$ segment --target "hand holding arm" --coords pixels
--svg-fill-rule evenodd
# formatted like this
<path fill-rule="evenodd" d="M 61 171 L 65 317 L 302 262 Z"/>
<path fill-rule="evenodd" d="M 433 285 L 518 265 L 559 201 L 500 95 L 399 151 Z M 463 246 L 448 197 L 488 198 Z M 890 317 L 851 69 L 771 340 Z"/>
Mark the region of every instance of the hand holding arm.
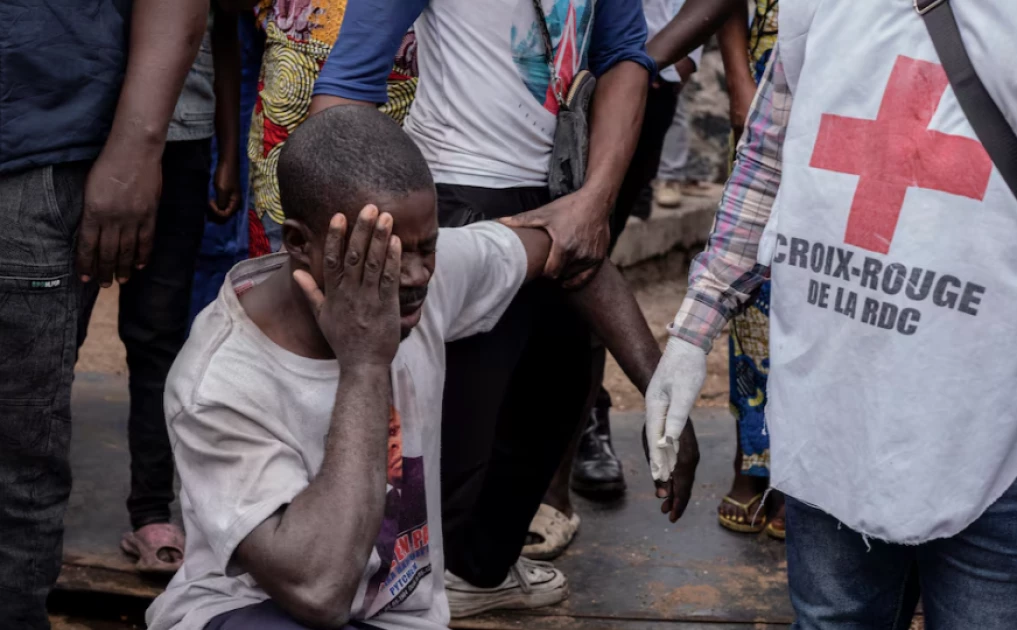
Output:
<path fill-rule="evenodd" d="M 577 192 L 559 198 L 540 208 L 508 218 L 503 222 L 513 227 L 542 228 L 550 234 L 553 244 L 544 272 L 549 278 L 564 279 L 564 287 L 574 288 L 588 280 L 595 268 L 606 255 L 610 236 L 608 219 L 636 145 L 641 127 L 647 89 L 647 70 L 636 63 L 625 61 L 613 67 L 599 79 L 594 94 L 590 128 L 590 145 L 587 181 Z"/>
<path fill-rule="evenodd" d="M 398 293 L 401 247 L 398 238 L 392 236 L 392 218 L 370 205 L 360 214 L 344 258 L 345 218 L 337 214 L 330 224 L 325 249 L 323 288 L 319 288 L 307 271 L 295 271 L 294 276 L 316 314 L 320 330 L 335 352 L 340 365 L 340 379 L 322 466 L 310 484 L 288 505 L 253 530 L 239 545 L 234 558 L 241 568 L 251 573 L 261 587 L 294 618 L 318 628 L 342 628 L 347 622 L 363 571 L 371 556 L 383 516 L 386 493 L 387 443 L 391 401 L 390 365 L 400 342 Z"/>
<path fill-rule="evenodd" d="M 555 200 L 541 208 L 517 216 L 509 224 L 515 227 L 543 228 L 552 236 L 553 244 L 545 271 L 549 277 L 564 279 L 566 288 L 575 288 L 588 280 L 594 269 L 606 255 L 610 237 L 608 220 L 639 138 L 652 63 L 645 53 L 646 24 L 640 3 L 627 0 L 599 0 L 595 12 L 589 55 L 589 67 L 597 79 L 589 122 L 590 135 L 586 182 L 578 191 Z"/>
<path fill-rule="evenodd" d="M 128 281 L 133 268 L 144 268 L 151 253 L 156 213 L 161 191 L 161 159 L 170 119 L 187 73 L 196 56 L 205 29 L 208 0 L 134 0 L 127 68 L 112 127 L 104 148 L 90 171 L 85 187 L 84 205 L 77 245 L 76 266 L 84 282 L 95 278 L 104 286 L 109 286 L 115 277 L 122 282 Z"/>

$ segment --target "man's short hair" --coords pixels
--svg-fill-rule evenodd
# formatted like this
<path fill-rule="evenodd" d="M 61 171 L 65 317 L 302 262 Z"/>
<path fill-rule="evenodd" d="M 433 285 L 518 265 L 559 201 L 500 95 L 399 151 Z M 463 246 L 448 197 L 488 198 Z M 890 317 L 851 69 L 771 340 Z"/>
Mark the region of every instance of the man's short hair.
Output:
<path fill-rule="evenodd" d="M 278 166 L 278 177 L 281 204 L 285 217 L 300 220 L 313 230 L 324 231 L 334 213 L 341 212 L 353 220 L 361 208 L 381 196 L 400 197 L 421 190 L 433 190 L 434 185 L 431 173 L 419 149 L 397 123 L 373 106 L 351 104 L 332 107 L 310 117 L 292 132 L 281 151 Z"/>

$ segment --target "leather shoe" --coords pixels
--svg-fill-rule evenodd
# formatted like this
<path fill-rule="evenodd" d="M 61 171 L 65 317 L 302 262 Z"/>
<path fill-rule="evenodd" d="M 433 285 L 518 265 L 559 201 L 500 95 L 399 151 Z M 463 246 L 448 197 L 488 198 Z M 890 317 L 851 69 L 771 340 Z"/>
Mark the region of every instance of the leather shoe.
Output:
<path fill-rule="evenodd" d="M 624 493 L 626 486 L 621 462 L 615 453 L 611 441 L 608 407 L 597 406 L 592 411 L 582 434 L 572 469 L 571 488 L 578 493 L 591 498 L 610 499 Z"/>

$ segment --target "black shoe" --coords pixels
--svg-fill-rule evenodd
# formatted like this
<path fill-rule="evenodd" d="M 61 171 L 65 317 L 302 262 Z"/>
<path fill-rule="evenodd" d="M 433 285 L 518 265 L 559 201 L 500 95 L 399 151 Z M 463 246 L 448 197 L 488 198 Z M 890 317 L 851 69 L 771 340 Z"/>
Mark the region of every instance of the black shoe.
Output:
<path fill-rule="evenodd" d="M 625 492 L 626 486 L 624 479 L 622 464 L 614 452 L 611 440 L 609 420 L 609 408 L 597 406 L 592 410 L 588 423 L 582 434 L 572 469 L 571 488 L 578 493 L 595 499 L 611 499 Z"/>

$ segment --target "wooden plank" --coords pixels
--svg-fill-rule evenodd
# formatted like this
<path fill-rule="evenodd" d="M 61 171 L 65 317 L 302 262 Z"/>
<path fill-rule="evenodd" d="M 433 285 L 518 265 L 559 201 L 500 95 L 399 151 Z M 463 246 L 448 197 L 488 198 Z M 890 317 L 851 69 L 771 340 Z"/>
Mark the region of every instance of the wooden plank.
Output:
<path fill-rule="evenodd" d="M 701 409 L 694 413 L 703 456 L 692 505 L 684 519 L 673 526 L 660 513 L 644 463 L 639 440 L 641 414 L 616 414 L 613 423 L 616 446 L 623 460 L 629 485 L 627 497 L 608 505 L 576 499 L 583 523 L 575 545 L 556 563 L 569 577 L 572 595 L 563 605 L 539 611 L 509 613 L 472 620 L 455 627 L 494 630 L 533 628 L 648 630 L 702 624 L 737 624 L 743 627 L 761 623 L 786 624 L 791 622 L 791 609 L 787 594 L 783 545 L 764 536 L 735 535 L 718 527 L 715 507 L 730 484 L 734 442 L 734 423 L 725 410 Z M 71 454 L 76 483 L 68 512 L 64 570 L 58 583 L 61 589 L 152 598 L 165 584 L 138 575 L 118 547 L 119 537 L 129 526 L 124 502 L 128 493 L 129 461 L 126 446 L 127 385 L 121 378 L 85 374 L 77 380 L 74 396 L 75 431 Z"/>

